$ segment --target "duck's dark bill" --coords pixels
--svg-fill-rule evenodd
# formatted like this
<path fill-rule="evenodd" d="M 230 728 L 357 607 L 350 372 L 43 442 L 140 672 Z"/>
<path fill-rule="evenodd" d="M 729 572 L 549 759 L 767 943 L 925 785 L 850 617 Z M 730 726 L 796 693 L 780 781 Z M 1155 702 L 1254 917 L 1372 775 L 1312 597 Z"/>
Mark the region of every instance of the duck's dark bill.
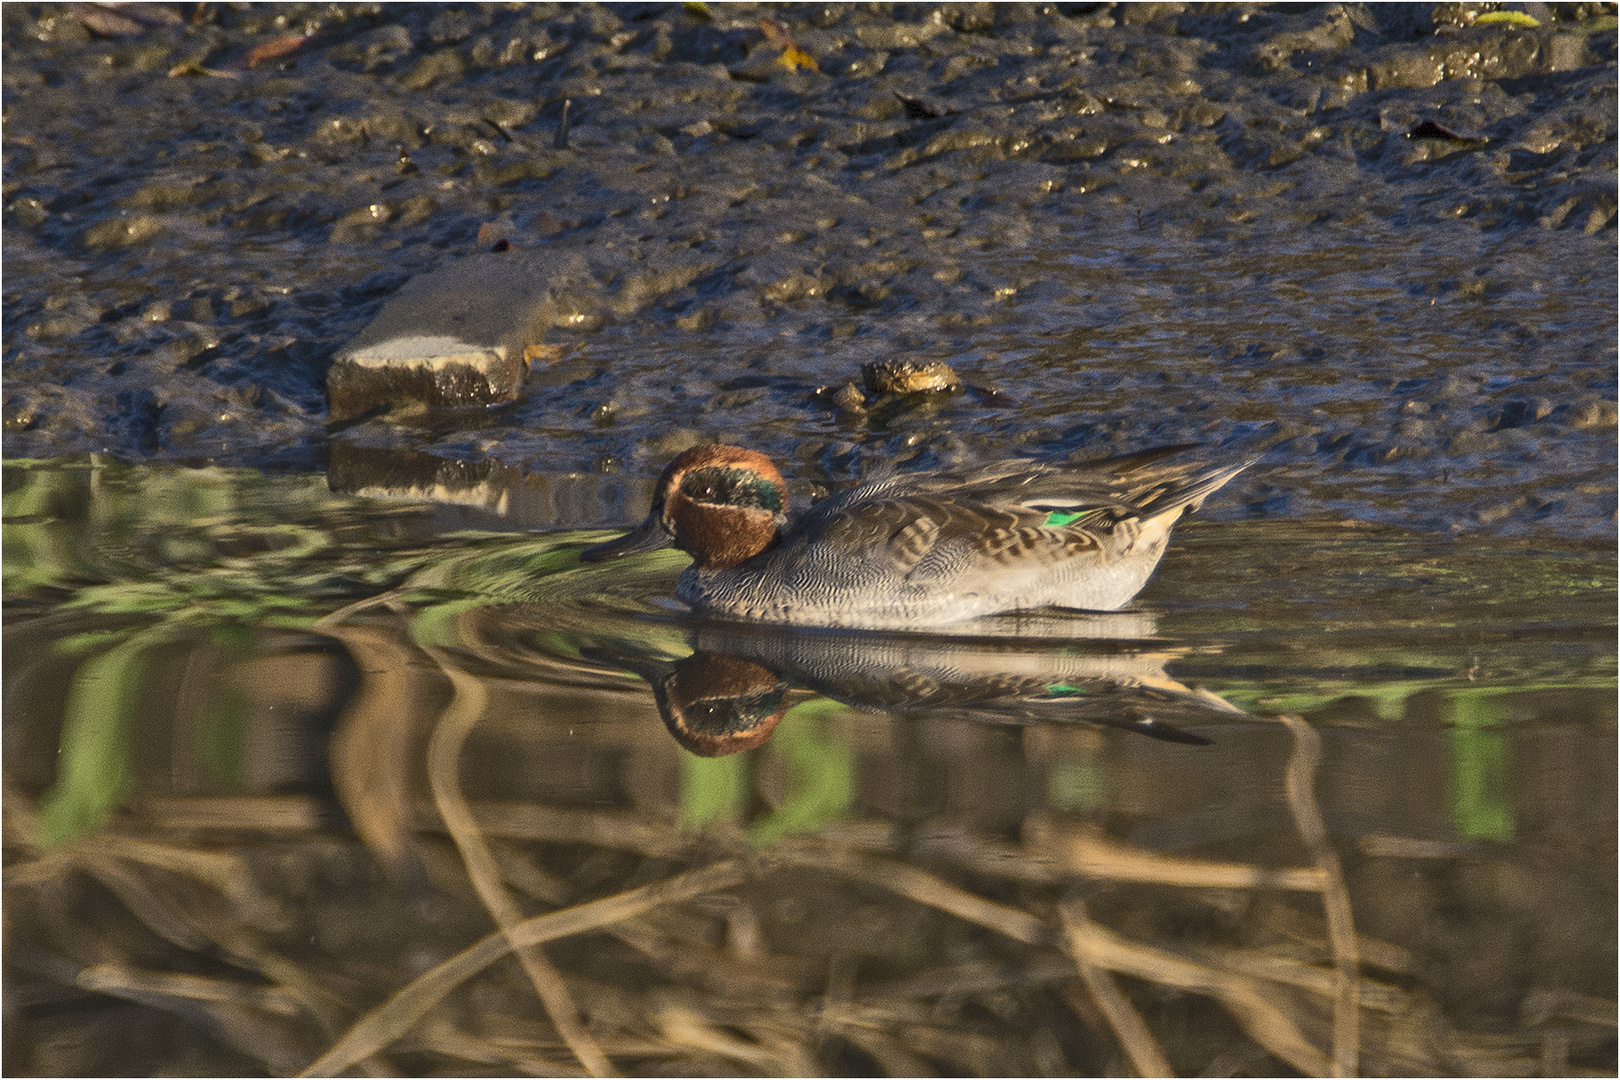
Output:
<path fill-rule="evenodd" d="M 621 537 L 587 549 L 579 553 L 582 562 L 600 562 L 619 558 L 629 555 L 658 550 L 669 546 L 673 541 L 673 537 L 664 526 L 659 514 L 653 512 L 635 529 Z"/>

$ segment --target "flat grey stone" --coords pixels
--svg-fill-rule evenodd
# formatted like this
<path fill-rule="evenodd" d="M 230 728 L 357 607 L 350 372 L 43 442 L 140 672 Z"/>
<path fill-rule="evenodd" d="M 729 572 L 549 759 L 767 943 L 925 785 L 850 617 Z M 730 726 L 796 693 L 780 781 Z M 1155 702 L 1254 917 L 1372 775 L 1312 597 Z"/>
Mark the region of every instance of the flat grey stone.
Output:
<path fill-rule="evenodd" d="M 410 280 L 382 309 L 369 325 L 337 353 L 327 378 L 330 419 L 345 420 L 374 408 L 415 403 L 431 407 L 474 407 L 505 403 L 516 399 L 531 361 L 542 355 L 541 337 L 567 304 L 558 293 L 583 270 L 537 252 L 478 253 Z"/>

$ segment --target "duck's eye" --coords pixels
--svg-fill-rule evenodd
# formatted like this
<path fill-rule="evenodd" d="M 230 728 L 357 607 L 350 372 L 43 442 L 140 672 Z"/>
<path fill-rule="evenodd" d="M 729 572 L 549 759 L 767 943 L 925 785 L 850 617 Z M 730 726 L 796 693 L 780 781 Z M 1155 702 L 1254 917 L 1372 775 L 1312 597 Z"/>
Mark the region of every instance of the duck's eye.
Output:
<path fill-rule="evenodd" d="M 716 493 L 716 490 L 713 485 L 703 485 L 699 491 L 699 497 L 706 499 L 712 499 Z"/>

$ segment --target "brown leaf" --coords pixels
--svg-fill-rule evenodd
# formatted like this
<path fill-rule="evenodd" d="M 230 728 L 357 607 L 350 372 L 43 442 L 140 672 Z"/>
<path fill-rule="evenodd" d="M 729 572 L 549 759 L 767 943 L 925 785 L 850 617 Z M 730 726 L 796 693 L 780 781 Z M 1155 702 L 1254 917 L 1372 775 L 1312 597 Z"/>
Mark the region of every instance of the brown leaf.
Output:
<path fill-rule="evenodd" d="M 116 37 L 139 36 L 145 32 L 145 26 L 140 22 L 100 4 L 88 3 L 69 4 L 71 13 L 94 34 L 100 37 Z"/>
<path fill-rule="evenodd" d="M 762 17 L 759 21 L 760 28 L 768 43 L 774 47 L 783 50 L 794 46 L 783 25 Z"/>
<path fill-rule="evenodd" d="M 248 51 L 243 62 L 248 69 L 254 68 L 263 61 L 275 59 L 293 54 L 307 44 L 314 35 L 287 35 L 261 44 Z"/>

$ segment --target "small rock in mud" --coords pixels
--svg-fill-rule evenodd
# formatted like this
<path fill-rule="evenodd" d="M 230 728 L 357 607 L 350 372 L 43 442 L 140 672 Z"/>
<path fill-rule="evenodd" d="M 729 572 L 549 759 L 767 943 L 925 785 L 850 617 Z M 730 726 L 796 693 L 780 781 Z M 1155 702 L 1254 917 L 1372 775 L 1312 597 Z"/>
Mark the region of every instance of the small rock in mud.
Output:
<path fill-rule="evenodd" d="M 853 382 L 849 382 L 828 395 L 834 404 L 841 412 L 852 415 L 866 415 L 866 398 Z M 824 392 L 829 388 L 823 388 Z"/>
<path fill-rule="evenodd" d="M 950 366 L 942 361 L 893 360 L 868 363 L 861 367 L 867 388 L 874 393 L 910 393 L 952 391 L 960 389 L 962 384 Z"/>

